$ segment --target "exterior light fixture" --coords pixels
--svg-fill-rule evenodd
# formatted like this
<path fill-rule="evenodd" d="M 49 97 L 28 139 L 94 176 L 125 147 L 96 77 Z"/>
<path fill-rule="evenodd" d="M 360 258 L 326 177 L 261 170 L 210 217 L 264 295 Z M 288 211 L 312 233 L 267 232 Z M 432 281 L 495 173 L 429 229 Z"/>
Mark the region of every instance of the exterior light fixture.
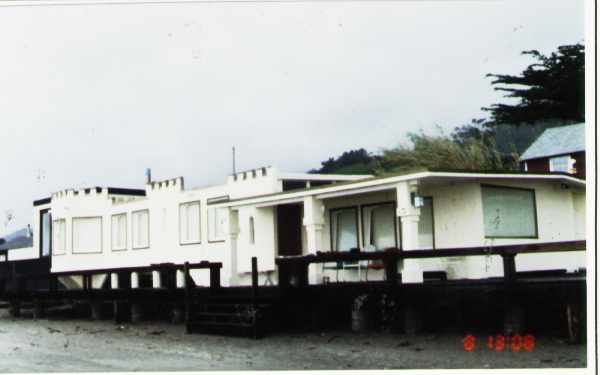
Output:
<path fill-rule="evenodd" d="M 414 192 L 411 192 L 411 203 L 415 208 L 419 208 L 423 206 L 424 205 L 424 201 L 423 197 Z"/>

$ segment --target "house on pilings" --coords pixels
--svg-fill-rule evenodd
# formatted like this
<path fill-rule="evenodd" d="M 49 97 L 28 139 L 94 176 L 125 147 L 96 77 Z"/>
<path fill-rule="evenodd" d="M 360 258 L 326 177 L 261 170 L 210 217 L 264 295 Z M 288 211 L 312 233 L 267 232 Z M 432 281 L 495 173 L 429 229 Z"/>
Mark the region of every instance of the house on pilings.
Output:
<path fill-rule="evenodd" d="M 96 188 L 60 191 L 34 202 L 33 244 L 29 249 L 20 249 L 19 257 L 44 260 L 51 273 L 142 267 L 158 264 L 208 261 L 222 263 L 220 274 L 222 286 L 251 285 L 251 257 L 257 257 L 259 285 L 276 285 L 278 281 L 276 260 L 324 252 L 371 252 L 393 248 L 403 251 L 525 244 L 585 240 L 585 181 L 563 173 L 424 171 L 381 177 L 282 173 L 271 166 L 237 173 L 228 177 L 225 184 L 203 188 L 186 189 L 183 177 L 162 181 L 147 181 L 144 189 Z M 502 277 L 502 259 L 498 256 L 476 256 L 400 260 L 398 270 L 402 283 L 421 283 L 432 275 L 450 280 Z M 316 284 L 338 281 L 375 281 L 384 279 L 384 269 L 375 261 L 317 263 L 309 268 L 309 283 Z M 585 268 L 585 253 L 521 254 L 516 259 L 516 271 L 563 270 L 573 272 Z M 159 272 L 136 275 L 135 286 L 181 285 L 180 275 L 174 280 L 162 280 Z M 92 288 L 100 288 L 111 280 L 112 287 L 118 287 L 119 281 L 107 272 L 93 275 Z M 80 288 L 84 280 L 76 276 L 63 276 L 58 279 L 65 288 Z M 210 277 L 206 270 L 194 270 L 191 275 L 197 285 L 209 285 Z M 6 261 L 16 261 L 14 254 L 7 250 Z"/>

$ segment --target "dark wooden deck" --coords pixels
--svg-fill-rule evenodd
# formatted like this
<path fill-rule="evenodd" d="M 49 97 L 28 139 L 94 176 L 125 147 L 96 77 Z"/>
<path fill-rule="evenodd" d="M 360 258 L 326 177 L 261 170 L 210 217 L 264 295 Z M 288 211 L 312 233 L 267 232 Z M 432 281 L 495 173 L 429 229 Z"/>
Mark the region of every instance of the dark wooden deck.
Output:
<path fill-rule="evenodd" d="M 187 330 L 192 332 L 195 325 L 205 327 L 251 327 L 251 336 L 258 337 L 263 334 L 256 329 L 259 323 L 271 329 L 290 327 L 308 327 L 317 328 L 327 324 L 329 314 L 340 314 L 338 321 L 347 324 L 353 301 L 360 296 L 366 295 L 391 301 L 405 309 L 416 308 L 424 317 L 439 306 L 452 306 L 467 311 L 462 315 L 476 314 L 468 320 L 475 321 L 482 317 L 488 318 L 500 311 L 507 311 L 512 306 L 523 306 L 532 311 L 543 305 L 553 309 L 566 304 L 578 305 L 585 311 L 586 279 L 585 271 L 566 273 L 563 269 L 537 272 L 516 272 L 515 257 L 521 254 L 586 251 L 586 241 L 448 249 L 403 251 L 398 249 L 374 252 L 329 252 L 276 259 L 279 280 L 277 286 L 258 286 L 257 260 L 252 261 L 252 286 L 222 287 L 220 280 L 221 263 L 208 262 L 176 264 L 155 264 L 145 267 L 112 268 L 53 273 L 45 272 L 34 274 L 23 273 L 18 267 L 5 267 L 0 279 L 0 299 L 14 304 L 31 303 L 43 306 L 58 301 L 77 301 L 92 304 L 115 304 L 114 320 L 131 319 L 130 315 L 117 311 L 137 305 L 164 306 L 182 311 Z M 497 255 L 503 258 L 504 277 L 470 280 L 427 279 L 422 283 L 402 283 L 402 275 L 398 271 L 398 262 L 404 259 L 413 259 Z M 309 264 L 380 260 L 385 274 L 385 281 L 340 282 L 312 285 L 308 282 Z M 158 288 L 145 287 L 131 288 L 130 281 L 132 272 L 147 273 L 153 271 L 162 272 L 164 287 Z M 92 275 L 118 273 L 122 288 L 112 288 L 110 276 L 101 288 L 92 288 Z M 60 276 L 81 276 L 84 283 L 82 289 L 66 289 L 57 282 Z M 210 274 L 210 286 L 196 286 L 190 276 L 192 269 L 206 269 Z M 176 287 L 175 274 L 176 270 L 183 271 L 186 287 Z M 256 311 L 269 311 L 262 315 Z"/>

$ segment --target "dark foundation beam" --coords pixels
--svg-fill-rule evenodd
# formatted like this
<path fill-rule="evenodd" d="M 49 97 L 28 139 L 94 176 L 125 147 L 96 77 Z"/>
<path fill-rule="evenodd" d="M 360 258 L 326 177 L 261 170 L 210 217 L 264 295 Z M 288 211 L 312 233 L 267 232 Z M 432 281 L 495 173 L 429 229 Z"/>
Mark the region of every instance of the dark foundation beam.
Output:
<path fill-rule="evenodd" d="M 180 306 L 175 304 L 172 308 L 171 313 L 171 323 L 176 324 L 181 324 L 185 319 L 185 313 L 184 309 Z"/>
<path fill-rule="evenodd" d="M 12 317 L 20 317 L 21 313 L 21 301 L 19 300 L 12 300 L 11 302 L 10 300 L 9 313 Z"/>
<path fill-rule="evenodd" d="M 191 332 L 190 328 L 191 328 L 190 322 L 191 314 L 191 286 L 192 288 L 190 273 L 189 263 L 185 261 L 184 268 L 184 301 L 185 307 L 184 314 L 185 330 L 187 334 Z"/>
<path fill-rule="evenodd" d="M 120 323 L 127 322 L 131 321 L 131 310 L 128 302 L 124 301 L 114 301 L 113 303 L 114 319 L 115 323 L 119 324 Z"/>
<path fill-rule="evenodd" d="M 216 290 L 220 288 L 220 267 L 211 267 L 209 273 L 210 271 L 210 286 L 211 290 Z"/>
<path fill-rule="evenodd" d="M 41 319 L 45 317 L 45 304 L 43 300 L 38 299 L 33 301 L 33 318 L 36 319 Z"/>
<path fill-rule="evenodd" d="M 103 317 L 103 310 L 102 312 L 103 305 L 101 301 L 91 301 L 90 304 L 91 314 L 91 318 L 94 320 L 101 320 Z"/>
<path fill-rule="evenodd" d="M 251 259 L 252 271 L 252 299 L 254 308 L 258 307 L 257 306 L 258 288 L 258 272 L 257 257 L 252 257 Z"/>
<path fill-rule="evenodd" d="M 137 302 L 133 302 L 132 304 L 131 302 L 131 323 L 138 323 L 142 321 L 143 315 L 143 308 L 141 303 Z"/>
<path fill-rule="evenodd" d="M 507 335 L 519 334 L 523 332 L 524 314 L 523 308 L 516 302 L 514 297 L 516 277 L 516 264 L 515 260 L 516 254 L 512 253 L 502 253 L 504 277 L 504 334 Z"/>

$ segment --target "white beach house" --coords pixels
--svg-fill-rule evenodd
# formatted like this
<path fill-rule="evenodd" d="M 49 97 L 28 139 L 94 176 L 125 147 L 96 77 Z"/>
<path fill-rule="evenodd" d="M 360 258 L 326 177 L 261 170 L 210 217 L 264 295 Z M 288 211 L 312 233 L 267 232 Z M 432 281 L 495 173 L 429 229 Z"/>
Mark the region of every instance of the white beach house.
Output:
<path fill-rule="evenodd" d="M 148 181 L 144 189 L 98 188 L 59 191 L 46 198 L 34 202 L 33 247 L 9 251 L 8 260 L 51 257 L 51 272 L 87 270 L 202 261 L 222 262 L 222 285 L 250 285 L 251 257 L 258 257 L 259 281 L 261 285 L 277 283 L 275 258 L 330 251 L 374 251 L 392 247 L 407 250 L 474 247 L 543 242 L 585 240 L 585 182 L 572 176 L 552 173 L 491 173 L 426 171 L 381 177 L 282 173 L 270 166 L 230 175 L 224 185 L 186 190 L 183 177 L 162 181 Z M 502 276 L 502 260 L 498 255 L 437 259 L 407 259 L 399 268 L 403 282 L 423 282 L 424 272 L 444 272 L 448 279 L 473 279 Z M 374 264 L 359 262 L 352 264 L 310 265 L 309 282 L 375 280 L 383 278 L 383 271 Z M 562 269 L 574 271 L 585 267 L 585 253 L 521 254 L 516 259 L 517 271 Z M 192 275 L 198 285 L 208 285 L 208 273 L 198 270 Z M 77 287 L 80 282 L 75 278 L 64 277 L 60 280 L 68 287 Z M 109 275 L 95 275 L 93 281 L 94 287 L 100 287 Z M 160 286 L 158 273 L 153 283 Z"/>

